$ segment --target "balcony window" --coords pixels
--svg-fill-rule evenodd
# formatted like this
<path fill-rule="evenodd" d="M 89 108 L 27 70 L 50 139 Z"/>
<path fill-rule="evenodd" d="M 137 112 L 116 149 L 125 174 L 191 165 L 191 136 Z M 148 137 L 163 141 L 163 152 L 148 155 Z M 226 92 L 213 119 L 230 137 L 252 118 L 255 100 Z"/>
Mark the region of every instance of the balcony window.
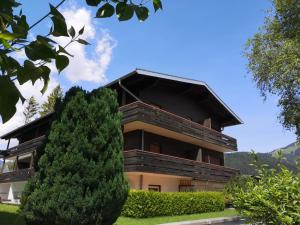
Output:
<path fill-rule="evenodd" d="M 5 160 L 2 170 L 2 173 L 5 173 L 14 171 L 15 167 L 15 163 L 16 157 L 13 157 Z"/>
<path fill-rule="evenodd" d="M 149 151 L 155 153 L 161 153 L 161 148 L 160 144 L 156 143 L 151 143 L 149 146 Z"/>
<path fill-rule="evenodd" d="M 20 155 L 18 158 L 17 168 L 20 169 L 26 169 L 30 168 L 31 160 L 31 154 L 27 154 L 25 155 Z"/>

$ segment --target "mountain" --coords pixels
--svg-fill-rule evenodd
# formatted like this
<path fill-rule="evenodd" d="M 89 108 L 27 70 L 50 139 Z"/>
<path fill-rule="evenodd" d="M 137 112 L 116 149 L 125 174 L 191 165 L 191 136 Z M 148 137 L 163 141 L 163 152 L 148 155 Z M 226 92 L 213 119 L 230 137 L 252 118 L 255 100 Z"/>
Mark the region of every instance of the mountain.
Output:
<path fill-rule="evenodd" d="M 274 155 L 279 154 L 277 153 L 281 150 L 284 154 L 289 155 L 296 156 L 300 156 L 300 144 L 296 142 L 293 143 L 286 146 L 287 147 L 277 149 L 272 151 L 271 154 Z"/>
<path fill-rule="evenodd" d="M 295 172 L 297 171 L 296 160 L 300 158 L 300 145 L 295 142 L 295 143 L 290 144 L 282 148 L 276 149 L 268 153 L 257 153 L 258 160 L 259 164 L 267 164 L 271 167 L 274 168 L 276 165 L 278 161 L 277 156 L 278 156 L 278 152 L 281 150 L 285 160 L 283 160 L 283 164 L 289 169 Z M 252 166 L 248 165 L 252 163 L 251 153 L 249 152 L 237 152 L 235 153 L 229 153 L 225 154 L 225 166 L 232 167 L 240 170 L 241 174 L 251 174 L 251 175 L 255 174 L 255 170 Z"/>

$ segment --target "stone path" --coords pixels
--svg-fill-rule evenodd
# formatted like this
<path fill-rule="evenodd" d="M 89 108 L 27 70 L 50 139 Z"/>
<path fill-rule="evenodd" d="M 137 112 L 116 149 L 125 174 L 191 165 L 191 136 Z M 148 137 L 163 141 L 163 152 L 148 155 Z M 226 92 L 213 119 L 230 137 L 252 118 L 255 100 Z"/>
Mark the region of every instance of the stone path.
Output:
<path fill-rule="evenodd" d="M 231 217 L 225 217 L 209 219 L 205 219 L 188 221 L 177 222 L 161 224 L 159 225 L 206 225 L 211 224 L 228 225 L 244 225 L 244 222 L 240 220 L 240 217 L 238 216 L 235 216 Z"/>

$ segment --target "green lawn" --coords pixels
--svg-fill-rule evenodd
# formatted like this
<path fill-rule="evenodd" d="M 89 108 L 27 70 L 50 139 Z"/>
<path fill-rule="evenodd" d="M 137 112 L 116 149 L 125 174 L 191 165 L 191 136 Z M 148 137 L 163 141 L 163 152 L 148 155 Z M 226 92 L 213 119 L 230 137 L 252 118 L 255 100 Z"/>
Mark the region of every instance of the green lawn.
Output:
<path fill-rule="evenodd" d="M 181 221 L 190 220 L 194 220 L 210 218 L 214 218 L 228 216 L 233 216 L 238 214 L 235 210 L 226 210 L 222 212 L 220 212 L 197 214 L 178 216 L 162 217 L 158 217 L 142 219 L 136 219 L 132 218 L 120 217 L 116 223 L 116 225 L 154 225 L 164 223 Z M 25 225 L 24 221 L 23 220 L 18 214 L 17 209 L 18 211 L 18 206 L 12 206 L 8 205 L 0 204 L 0 224 L 3 225 Z"/>
<path fill-rule="evenodd" d="M 18 210 L 18 206 L 14 206 L 10 205 L 0 204 L 0 224 L 3 225 L 25 225 L 25 223 L 23 219 L 19 215 L 17 211 Z"/>
<path fill-rule="evenodd" d="M 237 211 L 233 210 L 226 209 L 225 211 L 221 212 L 206 213 L 200 214 L 195 214 L 178 216 L 174 216 L 158 217 L 142 219 L 129 218 L 125 217 L 121 217 L 117 220 L 116 225 L 155 225 L 163 223 L 174 222 L 184 221 L 191 220 L 195 220 L 211 218 L 224 217 L 229 216 L 233 216 L 237 215 Z"/>

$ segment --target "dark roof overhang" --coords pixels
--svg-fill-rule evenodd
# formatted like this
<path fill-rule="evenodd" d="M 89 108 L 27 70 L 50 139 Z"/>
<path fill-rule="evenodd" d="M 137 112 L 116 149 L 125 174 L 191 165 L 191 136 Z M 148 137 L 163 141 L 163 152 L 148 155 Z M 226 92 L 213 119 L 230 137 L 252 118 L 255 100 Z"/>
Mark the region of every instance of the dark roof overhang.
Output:
<path fill-rule="evenodd" d="M 119 88 L 118 83 L 121 81 L 127 87 L 135 83 L 138 83 L 140 88 L 144 85 L 148 85 L 151 83 L 150 85 L 154 85 L 160 81 L 158 80 L 167 80 L 178 84 L 177 87 L 182 92 L 188 92 L 196 98 L 197 98 L 200 103 L 206 107 L 213 107 L 215 111 L 220 113 L 218 114 L 223 116 L 223 121 L 221 123 L 223 127 L 235 125 L 242 124 L 243 122 L 225 103 L 205 82 L 166 74 L 150 71 L 141 69 L 137 69 L 117 79 L 104 86 L 106 87 L 115 88 Z M 200 93 L 205 94 L 201 96 Z M 152 77 L 154 79 L 148 79 Z"/>
<path fill-rule="evenodd" d="M 54 115 L 54 113 L 50 113 L 35 120 L 31 122 L 17 128 L 5 134 L 0 137 L 1 139 L 5 139 L 16 138 L 21 134 L 35 128 L 40 125 L 46 123 L 50 121 Z"/>

